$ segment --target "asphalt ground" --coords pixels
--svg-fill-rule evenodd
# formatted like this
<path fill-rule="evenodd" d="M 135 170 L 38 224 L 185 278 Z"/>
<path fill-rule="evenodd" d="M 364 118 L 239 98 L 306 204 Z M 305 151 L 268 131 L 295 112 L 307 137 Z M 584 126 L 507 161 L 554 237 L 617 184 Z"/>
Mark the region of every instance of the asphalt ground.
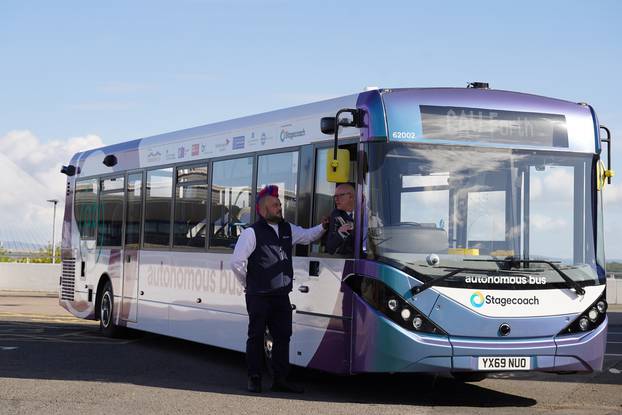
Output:
<path fill-rule="evenodd" d="M 403 413 L 416 414 L 622 414 L 622 306 L 611 306 L 609 312 L 610 325 L 604 371 L 598 373 L 575 375 L 561 375 L 534 373 L 500 373 L 479 383 L 461 383 L 446 376 L 416 375 L 363 375 L 341 377 L 304 369 L 293 369 L 292 379 L 305 386 L 306 392 L 301 395 L 267 392 L 257 395 L 247 393 L 244 354 L 162 336 L 132 331 L 123 339 L 108 339 L 99 333 L 97 323 L 74 318 L 57 304 L 57 298 L 19 293 L 0 293 L 0 414 L 64 413 L 145 413 L 276 414 L 280 413 L 383 414 Z M 263 389 L 268 389 L 270 380 L 266 377 Z"/>

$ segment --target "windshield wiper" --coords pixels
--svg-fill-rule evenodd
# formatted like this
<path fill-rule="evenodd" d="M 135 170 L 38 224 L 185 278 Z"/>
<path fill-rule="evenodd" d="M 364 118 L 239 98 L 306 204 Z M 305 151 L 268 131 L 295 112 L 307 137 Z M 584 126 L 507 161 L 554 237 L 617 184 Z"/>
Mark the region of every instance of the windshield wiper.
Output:
<path fill-rule="evenodd" d="M 491 262 L 514 263 L 534 263 L 547 264 L 560 275 L 565 282 L 567 282 L 571 289 L 572 289 L 579 295 L 583 296 L 586 293 L 582 286 L 579 284 L 554 264 L 559 264 L 559 261 L 536 260 L 528 259 L 521 259 L 510 257 L 509 258 L 499 259 L 464 259 L 464 261 L 479 262 Z"/>
<path fill-rule="evenodd" d="M 411 288 L 409 292 L 414 295 L 430 287 L 444 279 L 449 278 L 461 272 L 471 270 L 470 268 L 458 268 L 453 270 L 447 274 L 435 278 L 435 276 L 422 273 L 407 265 L 408 264 L 382 255 L 378 255 L 375 260 L 391 266 L 405 273 L 418 280 L 427 279 L 429 280 L 422 285 Z M 478 272 L 483 270 L 474 270 Z"/>
<path fill-rule="evenodd" d="M 411 288 L 410 292 L 412 295 L 416 295 L 442 281 L 455 275 L 465 271 L 481 271 L 479 270 L 474 270 L 470 268 L 457 268 L 446 274 L 432 279 L 428 281 L 421 285 Z M 431 278 L 433 276 L 425 275 Z"/>

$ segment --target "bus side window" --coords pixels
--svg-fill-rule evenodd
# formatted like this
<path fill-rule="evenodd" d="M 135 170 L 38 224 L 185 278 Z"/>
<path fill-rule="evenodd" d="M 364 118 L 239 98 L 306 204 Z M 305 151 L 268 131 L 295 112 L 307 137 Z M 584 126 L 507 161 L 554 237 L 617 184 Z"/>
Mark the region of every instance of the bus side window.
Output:
<path fill-rule="evenodd" d="M 206 205 L 207 197 L 207 165 L 198 165 L 196 166 L 177 167 L 174 211 L 173 243 L 174 247 L 182 247 L 205 248 L 207 217 L 207 209 Z"/>
<path fill-rule="evenodd" d="M 79 234 L 81 239 L 94 239 L 95 237 L 97 214 L 97 202 L 98 188 L 97 179 L 89 179 L 76 182 L 75 199 L 75 208 L 74 212 Z"/>
<path fill-rule="evenodd" d="M 140 241 L 140 237 L 142 217 L 142 173 L 138 173 L 128 175 L 128 180 L 126 186 L 126 192 L 127 196 L 126 207 L 125 238 L 125 247 L 128 248 L 138 249 Z"/>
<path fill-rule="evenodd" d="M 279 189 L 279 198 L 281 202 L 283 215 L 284 219 L 291 223 L 297 224 L 296 212 L 297 210 L 297 194 L 298 164 L 298 151 L 292 152 L 280 153 L 258 156 L 258 165 L 257 192 L 267 185 L 277 185 Z"/>
<path fill-rule="evenodd" d="M 116 177 L 101 180 L 101 188 L 99 204 L 98 228 L 97 246 L 121 246 L 122 242 L 123 209 L 124 205 L 124 177 Z"/>
<path fill-rule="evenodd" d="M 209 246 L 213 248 L 228 248 L 233 249 L 242 230 L 249 225 L 253 216 L 251 208 L 255 206 L 251 202 L 252 193 L 253 157 L 235 159 L 213 162 L 213 176 L 211 188 L 210 227 L 210 233 Z"/>
<path fill-rule="evenodd" d="M 312 222 L 311 227 L 321 223 L 322 217 L 329 217 L 335 206 L 334 199 L 333 199 L 336 186 L 335 183 L 328 182 L 326 174 L 326 165 L 328 158 L 328 154 L 334 150 L 332 148 L 326 148 L 318 149 L 316 153 L 314 197 L 313 198 L 313 209 Z M 357 153 L 355 144 L 346 146 L 340 146 L 340 148 L 347 148 L 350 152 L 351 161 L 350 162 L 350 183 L 356 183 L 357 162 L 355 160 Z M 315 254 L 325 252 L 325 236 L 321 239 L 311 245 L 311 252 Z"/>
<path fill-rule="evenodd" d="M 152 170 L 147 172 L 146 191 L 146 196 L 143 245 L 146 247 L 156 248 L 169 247 L 170 243 L 173 175 L 173 168 L 165 168 L 163 169 Z"/>

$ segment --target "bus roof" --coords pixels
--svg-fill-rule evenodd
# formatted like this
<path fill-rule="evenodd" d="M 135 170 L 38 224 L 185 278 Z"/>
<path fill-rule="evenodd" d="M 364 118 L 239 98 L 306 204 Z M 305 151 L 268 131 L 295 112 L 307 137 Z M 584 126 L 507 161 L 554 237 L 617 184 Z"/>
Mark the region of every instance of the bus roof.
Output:
<path fill-rule="evenodd" d="M 595 121 L 588 106 L 562 100 L 523 93 L 486 89 L 462 88 L 401 88 L 397 89 L 380 89 L 239 118 L 138 139 L 82 152 L 73 156 L 71 163 L 79 168 L 79 176 L 87 176 L 202 159 L 293 146 L 332 139 L 320 132 L 320 117 L 333 116 L 341 108 L 363 108 L 376 114 L 372 119 L 376 132 L 367 136 L 395 138 L 395 133 L 414 132 L 405 140 L 418 141 L 419 137 L 424 137 L 420 112 L 420 105 L 441 107 L 474 108 L 564 115 L 572 128 L 578 129 L 585 142 L 585 132 L 589 129 L 593 141 Z M 114 153 L 119 163 L 113 167 L 107 167 L 102 164 L 103 157 Z M 342 137 L 359 135 L 357 130 L 349 128 L 342 133 Z M 594 152 L 594 140 L 589 147 Z"/>

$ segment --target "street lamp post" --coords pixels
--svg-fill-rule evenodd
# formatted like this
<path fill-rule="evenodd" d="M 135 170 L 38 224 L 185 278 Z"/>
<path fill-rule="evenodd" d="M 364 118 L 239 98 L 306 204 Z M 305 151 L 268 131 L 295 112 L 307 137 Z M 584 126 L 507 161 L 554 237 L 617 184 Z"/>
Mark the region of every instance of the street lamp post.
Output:
<path fill-rule="evenodd" d="M 54 265 L 55 261 L 55 226 L 56 206 L 59 200 L 55 199 L 50 199 L 46 201 L 52 203 L 53 203 L 54 207 L 53 214 L 53 218 L 52 239 L 52 262 Z"/>

